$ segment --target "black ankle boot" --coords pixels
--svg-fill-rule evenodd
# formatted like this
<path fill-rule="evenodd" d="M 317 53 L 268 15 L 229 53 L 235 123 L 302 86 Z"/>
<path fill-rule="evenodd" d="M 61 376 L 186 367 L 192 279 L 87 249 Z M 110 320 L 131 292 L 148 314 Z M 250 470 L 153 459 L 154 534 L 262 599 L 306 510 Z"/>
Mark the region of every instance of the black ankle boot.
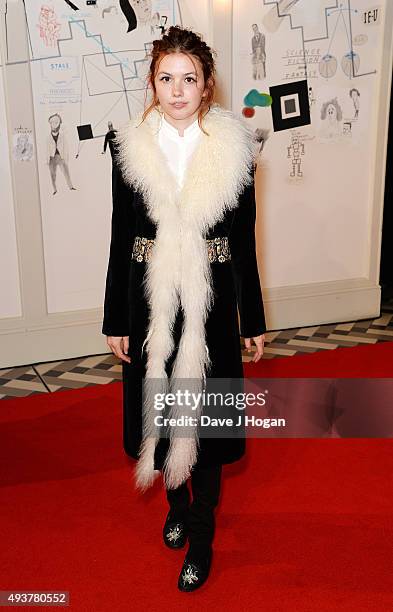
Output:
<path fill-rule="evenodd" d="M 205 583 L 209 575 L 212 559 L 212 548 L 210 547 L 205 553 L 197 555 L 190 550 L 188 552 L 185 558 L 178 580 L 178 587 L 180 591 L 189 592 L 196 590 Z"/>
<path fill-rule="evenodd" d="M 178 518 L 174 517 L 169 510 L 163 529 L 163 539 L 166 546 L 172 549 L 178 549 L 183 548 L 187 540 L 187 528 L 186 521 L 183 517 Z"/>

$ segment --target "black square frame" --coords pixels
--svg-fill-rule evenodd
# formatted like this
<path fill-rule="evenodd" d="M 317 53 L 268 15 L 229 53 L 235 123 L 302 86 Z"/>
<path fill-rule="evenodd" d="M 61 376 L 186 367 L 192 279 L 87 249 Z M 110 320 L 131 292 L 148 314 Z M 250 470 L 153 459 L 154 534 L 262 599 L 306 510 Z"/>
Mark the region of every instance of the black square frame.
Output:
<path fill-rule="evenodd" d="M 311 122 L 310 115 L 308 89 L 307 80 L 297 81 L 269 87 L 269 92 L 272 98 L 271 108 L 274 131 L 279 131 L 291 129 L 305 125 L 309 125 Z M 298 112 L 290 117 L 283 116 L 282 109 L 282 98 L 288 95 L 288 105 L 297 106 Z"/>

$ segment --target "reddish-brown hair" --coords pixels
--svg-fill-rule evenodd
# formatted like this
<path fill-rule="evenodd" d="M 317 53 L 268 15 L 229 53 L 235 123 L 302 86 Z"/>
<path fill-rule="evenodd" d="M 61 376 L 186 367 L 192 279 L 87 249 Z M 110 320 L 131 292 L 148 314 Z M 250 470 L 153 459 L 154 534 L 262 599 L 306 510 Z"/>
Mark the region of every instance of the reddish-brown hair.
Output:
<path fill-rule="evenodd" d="M 216 69 L 213 54 L 216 54 L 202 39 L 201 35 L 190 30 L 177 26 L 170 26 L 166 34 L 159 39 L 153 40 L 153 47 L 151 53 L 151 60 L 149 72 L 147 78 L 153 90 L 153 97 L 152 101 L 144 111 L 142 117 L 142 122 L 152 110 L 159 105 L 159 102 L 154 81 L 162 58 L 172 53 L 184 53 L 189 57 L 196 69 L 194 61 L 195 59 L 199 60 L 203 72 L 205 87 L 207 91 L 206 95 L 202 98 L 198 113 L 198 123 L 200 128 L 206 133 L 202 126 L 202 119 L 209 110 L 214 98 L 215 88 L 215 77 Z"/>

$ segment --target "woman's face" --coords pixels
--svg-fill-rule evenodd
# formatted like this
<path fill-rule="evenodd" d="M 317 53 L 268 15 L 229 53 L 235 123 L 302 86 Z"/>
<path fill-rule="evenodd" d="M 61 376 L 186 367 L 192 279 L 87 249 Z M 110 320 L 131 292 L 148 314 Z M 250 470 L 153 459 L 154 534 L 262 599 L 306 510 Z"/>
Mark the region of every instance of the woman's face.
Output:
<path fill-rule="evenodd" d="M 193 62 L 186 54 L 180 53 L 173 53 L 163 57 L 159 65 L 154 81 L 160 105 L 165 114 L 176 120 L 188 118 L 196 114 L 200 106 L 203 95 L 206 91 L 202 68 L 198 59 L 193 57 Z"/>

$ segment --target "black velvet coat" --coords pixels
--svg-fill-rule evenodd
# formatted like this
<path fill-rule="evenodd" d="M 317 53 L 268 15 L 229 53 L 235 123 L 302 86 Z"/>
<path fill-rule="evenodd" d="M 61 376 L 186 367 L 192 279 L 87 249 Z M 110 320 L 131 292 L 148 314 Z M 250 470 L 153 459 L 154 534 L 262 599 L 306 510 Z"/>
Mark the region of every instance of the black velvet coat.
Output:
<path fill-rule="evenodd" d="M 113 204 L 111 242 L 106 284 L 102 333 L 108 336 L 130 336 L 129 355 L 132 363 L 122 362 L 123 371 L 124 447 L 126 453 L 137 460 L 142 438 L 142 381 L 146 371 L 146 352 L 142 348 L 148 330 L 149 304 L 143 285 L 147 264 L 130 258 L 135 235 L 152 239 L 156 238 L 157 226 L 149 214 L 144 194 L 126 179 L 124 170 L 115 151 L 112 172 L 112 188 Z M 253 166 L 249 165 L 249 182 L 239 190 L 234 207 L 222 214 L 220 220 L 206 230 L 205 238 L 228 237 L 231 256 L 231 261 L 210 263 L 214 302 L 206 320 L 205 331 L 211 362 L 207 375 L 214 378 L 243 378 L 240 335 L 250 338 L 264 333 L 266 329 L 264 309 L 256 258 L 255 239 L 256 204 L 254 187 Z M 245 439 L 201 439 L 198 454 L 198 465 L 202 467 L 233 462 L 241 458 L 245 451 Z M 173 334 L 175 347 L 166 364 L 166 371 L 169 377 L 182 331 L 183 311 L 180 307 L 177 312 Z M 161 469 L 168 449 L 168 440 L 161 438 L 155 450 L 154 465 L 156 470 Z M 239 331 L 238 310 L 241 318 Z"/>

